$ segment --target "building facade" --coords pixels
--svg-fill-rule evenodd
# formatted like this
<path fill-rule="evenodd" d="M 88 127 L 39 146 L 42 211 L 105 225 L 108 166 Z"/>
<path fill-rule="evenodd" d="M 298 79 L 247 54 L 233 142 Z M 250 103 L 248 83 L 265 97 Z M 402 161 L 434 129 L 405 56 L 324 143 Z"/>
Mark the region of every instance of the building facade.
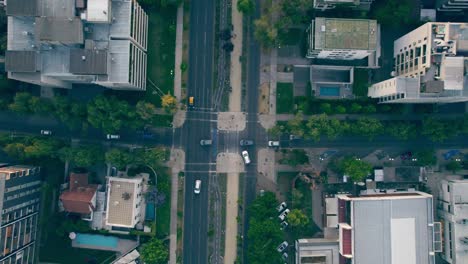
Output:
<path fill-rule="evenodd" d="M 467 9 L 468 9 L 468 0 L 437 0 L 436 4 L 437 10 L 437 11 L 446 12 L 461 12 Z"/>
<path fill-rule="evenodd" d="M 148 17 L 135 0 L 65 0 L 58 2 L 54 0 L 9 0 L 6 5 L 6 13 L 8 17 L 8 35 L 5 68 L 9 78 L 42 86 L 61 88 L 71 88 L 73 84 L 81 83 L 88 84 L 97 84 L 111 89 L 134 90 L 145 90 L 146 86 L 148 23 Z"/>
<path fill-rule="evenodd" d="M 468 180 L 443 180 L 441 183 L 440 193 L 437 206 L 438 213 L 443 223 L 444 244 L 443 249 L 444 249 L 441 255 L 444 260 L 451 264 L 457 264 L 468 263 Z"/>
<path fill-rule="evenodd" d="M 394 78 L 373 85 L 369 88 L 368 97 L 377 98 L 383 103 L 447 103 L 468 101 L 468 63 L 466 55 L 468 51 L 468 23 L 448 23 L 430 22 L 423 25 L 398 39 L 394 43 Z"/>
<path fill-rule="evenodd" d="M 361 10 L 365 10 L 367 11 L 369 10 L 371 5 L 374 0 L 314 0 L 314 7 L 315 9 L 319 9 L 323 11 L 333 9 L 340 6 L 345 7 L 349 7 Z"/>
<path fill-rule="evenodd" d="M 306 56 L 308 58 L 339 60 L 344 60 L 348 61 L 357 60 L 365 60 L 363 67 L 378 68 L 380 53 L 380 28 L 376 20 L 356 19 L 330 18 L 318 17 L 313 20 L 307 30 L 308 36 L 308 50 Z"/>
<path fill-rule="evenodd" d="M 0 237 L 0 264 L 23 264 L 36 263 L 36 242 L 38 227 L 41 184 L 40 171 L 40 167 L 20 166 L 4 166 L 0 168 L 0 206 L 1 214 Z"/>

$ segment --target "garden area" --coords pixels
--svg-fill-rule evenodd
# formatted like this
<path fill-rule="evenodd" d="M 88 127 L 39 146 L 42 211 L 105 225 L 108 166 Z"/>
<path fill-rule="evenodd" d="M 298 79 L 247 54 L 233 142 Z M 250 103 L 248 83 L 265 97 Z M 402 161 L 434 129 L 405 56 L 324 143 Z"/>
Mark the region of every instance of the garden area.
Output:
<path fill-rule="evenodd" d="M 278 114 L 285 114 L 294 113 L 294 103 L 293 88 L 293 84 L 291 83 L 277 83 L 277 94 L 276 99 L 277 99 L 276 103 L 277 111 Z"/>

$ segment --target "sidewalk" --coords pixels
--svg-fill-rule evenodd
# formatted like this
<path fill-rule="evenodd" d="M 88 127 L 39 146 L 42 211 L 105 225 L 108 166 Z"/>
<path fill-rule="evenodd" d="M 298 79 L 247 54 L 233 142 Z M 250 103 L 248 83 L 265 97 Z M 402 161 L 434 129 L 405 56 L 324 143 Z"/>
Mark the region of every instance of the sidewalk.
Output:
<path fill-rule="evenodd" d="M 370 118 L 375 118 L 381 120 L 397 120 L 401 121 L 408 120 L 408 121 L 415 120 L 421 120 L 429 116 L 435 118 L 448 119 L 452 119 L 459 118 L 464 116 L 464 114 L 439 114 L 434 114 L 429 115 L 425 114 L 408 114 L 404 115 L 394 114 L 341 114 L 329 115 L 330 118 L 342 120 L 348 120 L 346 119 L 354 120 L 365 117 Z M 294 118 L 296 116 L 293 114 L 276 114 L 276 121 L 287 121 Z M 303 115 L 303 120 L 306 120 L 311 117 L 321 115 L 319 114 L 315 114 L 313 115 Z"/>
<path fill-rule="evenodd" d="M 239 184 L 239 173 L 228 173 L 227 176 L 227 182 L 226 205 L 226 221 L 225 228 L 226 226 L 225 235 L 225 250 L 224 263 L 229 264 L 234 263 L 236 259 L 237 247 L 237 243 L 238 225 L 237 221 L 238 213 L 238 207 L 237 200 L 238 202 Z"/>
<path fill-rule="evenodd" d="M 179 102 L 182 98 L 181 97 L 181 79 L 182 73 L 180 67 L 180 66 L 182 62 L 183 44 L 183 3 L 178 7 L 177 12 L 177 20 L 176 35 L 175 54 L 175 58 L 174 81 L 174 95 L 177 99 Z"/>
<path fill-rule="evenodd" d="M 171 183 L 171 199 L 170 222 L 170 243 L 169 252 L 170 256 L 169 261 L 170 264 L 176 264 L 177 262 L 176 249 L 177 251 L 177 225 L 178 215 L 177 217 L 178 201 L 179 178 L 178 176 L 179 172 L 183 170 L 185 165 L 185 154 L 183 150 L 179 149 L 172 148 L 170 160 L 167 164 L 172 168 Z"/>
<path fill-rule="evenodd" d="M 237 0 L 232 0 L 232 12 L 233 36 L 232 41 L 234 48 L 231 54 L 230 81 L 232 88 L 229 98 L 229 111 L 234 112 L 240 112 L 241 110 L 242 73 L 241 74 L 242 68 L 240 59 L 242 55 L 242 43 L 243 39 L 242 30 L 243 30 L 242 15 L 237 9 Z"/>

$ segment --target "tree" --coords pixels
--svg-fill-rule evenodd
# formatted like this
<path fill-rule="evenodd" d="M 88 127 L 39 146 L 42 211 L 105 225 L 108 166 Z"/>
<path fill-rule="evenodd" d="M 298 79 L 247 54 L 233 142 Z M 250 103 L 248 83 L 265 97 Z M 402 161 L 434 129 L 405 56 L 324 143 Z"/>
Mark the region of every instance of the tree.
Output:
<path fill-rule="evenodd" d="M 341 114 L 345 114 L 346 112 L 346 108 L 344 106 L 338 105 L 337 107 L 336 105 L 335 111 L 336 113 Z"/>
<path fill-rule="evenodd" d="M 283 127 L 278 125 L 275 125 L 275 126 L 271 128 L 267 131 L 270 136 L 274 138 L 276 138 L 280 137 L 283 132 Z"/>
<path fill-rule="evenodd" d="M 355 122 L 352 124 L 351 129 L 354 134 L 367 137 L 371 140 L 376 136 L 382 133 L 383 131 L 383 126 L 379 119 L 371 118 L 363 117 L 365 118 L 360 118 Z"/>
<path fill-rule="evenodd" d="M 137 114 L 142 120 L 147 121 L 151 120 L 154 116 L 156 112 L 156 108 L 153 104 L 143 101 L 139 101 L 136 105 L 136 112 Z"/>
<path fill-rule="evenodd" d="M 251 217 L 249 224 L 249 229 L 247 235 L 249 242 L 247 250 L 247 254 L 248 262 L 252 264 L 264 264 L 267 259 L 269 264 L 277 264 L 281 263 L 279 257 L 275 259 L 275 258 L 271 256 L 277 256 L 278 252 L 277 253 L 276 248 L 283 240 L 283 236 L 282 232 L 278 226 L 278 223 L 272 219 L 262 221 Z"/>
<path fill-rule="evenodd" d="M 177 110 L 177 98 L 168 93 L 163 96 L 162 95 L 161 102 L 163 108 L 164 108 L 167 113 L 175 113 Z"/>
<path fill-rule="evenodd" d="M 327 114 L 331 114 L 332 112 L 332 108 L 330 103 L 323 103 L 321 104 L 320 105 L 320 109 L 323 113 Z"/>
<path fill-rule="evenodd" d="M 424 119 L 422 123 L 422 134 L 428 136 L 432 141 L 437 142 L 442 142 L 451 137 L 457 134 L 456 128 L 455 128 L 449 124 L 441 120 L 435 119 L 430 117 L 425 119 Z"/>
<path fill-rule="evenodd" d="M 121 170 L 125 169 L 127 165 L 130 165 L 133 161 L 133 157 L 126 151 L 119 149 L 114 148 L 110 150 L 105 153 L 105 160 L 106 162 L 116 166 L 119 170 Z"/>
<path fill-rule="evenodd" d="M 301 210 L 297 209 L 292 209 L 288 215 L 288 222 L 290 223 L 292 227 L 302 227 L 306 226 L 309 222 L 309 220 L 308 218 Z"/>
<path fill-rule="evenodd" d="M 287 125 L 289 132 L 297 136 L 302 137 L 304 136 L 305 128 L 303 122 L 303 114 L 300 112 L 298 112 L 293 119 L 288 120 Z"/>
<path fill-rule="evenodd" d="M 302 149 L 293 149 L 288 153 L 284 159 L 280 161 L 280 163 L 287 164 L 294 167 L 295 166 L 309 163 L 309 157 L 308 157 L 306 152 Z"/>
<path fill-rule="evenodd" d="M 24 153 L 26 158 L 40 158 L 49 156 L 53 155 L 53 154 L 58 147 L 58 142 L 52 139 L 38 138 L 33 138 L 30 143 L 26 145 L 24 149 Z"/>
<path fill-rule="evenodd" d="M 164 148 L 153 148 L 149 149 L 138 149 L 134 150 L 133 155 L 134 159 L 133 162 L 137 165 L 148 165 L 154 168 L 161 166 L 161 165 L 165 160 L 166 162 L 167 154 L 167 150 Z"/>
<path fill-rule="evenodd" d="M 250 213 L 252 218 L 261 219 L 269 219 L 270 217 L 274 217 L 276 216 L 276 212 L 275 210 L 271 210 L 273 205 L 279 204 L 276 198 L 274 193 L 270 192 L 265 192 L 263 196 L 258 196 L 252 203 L 249 208 Z"/>
<path fill-rule="evenodd" d="M 351 113 L 359 113 L 361 111 L 362 107 L 362 106 L 357 103 L 352 103 L 350 110 Z"/>
<path fill-rule="evenodd" d="M 453 160 L 451 161 L 450 162 L 446 164 L 446 169 L 449 170 L 454 174 L 456 174 L 456 172 L 462 169 L 462 166 L 460 162 Z"/>
<path fill-rule="evenodd" d="M 29 108 L 31 112 L 40 114 L 44 114 L 49 113 L 53 111 L 53 106 L 48 100 L 40 98 L 41 97 L 32 96 L 29 101 Z"/>
<path fill-rule="evenodd" d="M 375 113 L 377 111 L 375 106 L 370 104 L 362 108 L 362 111 L 365 113 L 372 114 L 370 113 Z"/>
<path fill-rule="evenodd" d="M 83 167 L 89 167 L 100 163 L 104 161 L 104 155 L 103 151 L 100 147 L 96 146 L 85 146 L 74 149 L 73 154 L 74 152 L 73 160 L 76 166 Z"/>
<path fill-rule="evenodd" d="M 421 150 L 416 152 L 414 155 L 415 158 L 417 158 L 417 164 L 421 166 L 426 166 L 435 165 L 437 162 L 437 158 L 434 150 L 432 149 L 424 149 L 426 150 Z"/>
<path fill-rule="evenodd" d="M 278 35 L 277 29 L 273 26 L 270 20 L 270 15 L 268 14 L 264 14 L 258 19 L 254 21 L 254 30 L 255 28 L 254 35 L 255 37 L 264 48 L 269 48 L 273 47 L 276 43 Z"/>
<path fill-rule="evenodd" d="M 372 166 L 371 164 L 360 160 L 358 160 L 352 157 L 345 157 L 344 159 L 339 162 L 339 170 L 343 172 L 344 174 L 348 176 L 355 182 L 359 182 L 361 181 L 371 172 Z"/>
<path fill-rule="evenodd" d="M 237 7 L 238 11 L 247 15 L 252 14 L 255 9 L 255 2 L 254 4 L 253 0 L 239 0 L 237 3 Z"/>
<path fill-rule="evenodd" d="M 25 159 L 25 155 L 24 151 L 26 147 L 23 143 L 15 142 L 17 143 L 10 143 L 6 145 L 3 149 L 3 150 L 7 155 L 11 157 L 19 160 L 23 160 Z"/>
<path fill-rule="evenodd" d="M 415 125 L 408 122 L 392 122 L 386 127 L 387 133 L 396 138 L 402 140 L 408 140 L 416 137 L 417 133 L 417 129 Z"/>
<path fill-rule="evenodd" d="M 30 111 L 29 105 L 32 95 L 26 92 L 19 92 L 15 95 L 14 99 L 13 103 L 12 103 L 8 106 L 10 110 L 14 112 L 23 114 L 32 112 Z"/>
<path fill-rule="evenodd" d="M 412 17 L 411 13 L 413 10 L 413 2 L 408 0 L 388 0 L 383 2 L 381 6 L 375 10 L 375 17 L 380 24 L 395 27 L 398 25 L 409 25 L 412 21 Z M 396 20 L 400 23 L 395 23 Z"/>
<path fill-rule="evenodd" d="M 94 100 L 89 103 L 87 107 L 88 113 L 87 117 L 90 124 L 96 128 L 102 129 L 106 133 L 114 133 L 120 130 L 124 124 L 127 126 L 135 127 L 136 123 L 135 120 L 137 120 L 135 110 L 130 107 L 127 102 L 121 101 L 114 97 L 106 97 L 102 95 L 98 95 Z"/>
<path fill-rule="evenodd" d="M 165 264 L 168 262 L 169 254 L 167 247 L 164 245 L 162 241 L 156 238 L 152 238 L 150 241 L 142 245 L 140 252 L 141 253 L 141 257 L 144 263 L 159 264 Z"/>
<path fill-rule="evenodd" d="M 295 187 L 292 191 L 292 207 L 297 207 L 301 205 L 302 203 L 303 195 L 304 197 L 303 193 L 296 188 Z"/>

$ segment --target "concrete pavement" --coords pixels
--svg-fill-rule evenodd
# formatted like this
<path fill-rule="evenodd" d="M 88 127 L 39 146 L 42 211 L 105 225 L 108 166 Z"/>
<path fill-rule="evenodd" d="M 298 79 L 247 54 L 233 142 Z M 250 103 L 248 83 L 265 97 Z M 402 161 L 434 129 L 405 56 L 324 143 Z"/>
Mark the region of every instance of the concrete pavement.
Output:
<path fill-rule="evenodd" d="M 176 252 L 177 248 L 177 207 L 178 203 L 179 175 L 178 177 L 179 172 L 183 170 L 185 165 L 185 154 L 184 150 L 172 148 L 171 151 L 170 161 L 168 163 L 172 169 L 171 180 L 171 197 L 170 230 L 170 244 L 169 251 L 170 255 L 169 262 L 171 264 L 176 264 L 177 260 Z"/>
<path fill-rule="evenodd" d="M 174 95 L 178 101 L 182 100 L 181 95 L 181 78 L 182 74 L 181 71 L 180 66 L 182 62 L 183 44 L 183 14 L 184 10 L 183 9 L 183 3 L 178 6 L 177 12 L 177 16 L 176 35 L 175 54 L 174 85 Z"/>
<path fill-rule="evenodd" d="M 242 71 L 241 63 L 240 59 L 242 55 L 242 43 L 243 39 L 242 30 L 242 14 L 235 8 L 231 8 L 231 13 L 233 29 L 233 35 L 232 41 L 234 48 L 231 54 L 230 81 L 232 89 L 229 98 L 229 110 L 232 111 L 237 112 L 241 111 L 241 102 L 242 82 L 241 84 L 242 76 Z M 232 6 L 237 8 L 237 0 L 232 0 Z"/>
<path fill-rule="evenodd" d="M 225 241 L 225 246 L 224 263 L 228 264 L 232 264 L 235 262 L 237 254 L 237 240 L 238 224 L 237 220 L 238 214 L 238 203 L 237 205 L 239 190 L 239 173 L 228 173 L 227 178 L 226 208 Z"/>

